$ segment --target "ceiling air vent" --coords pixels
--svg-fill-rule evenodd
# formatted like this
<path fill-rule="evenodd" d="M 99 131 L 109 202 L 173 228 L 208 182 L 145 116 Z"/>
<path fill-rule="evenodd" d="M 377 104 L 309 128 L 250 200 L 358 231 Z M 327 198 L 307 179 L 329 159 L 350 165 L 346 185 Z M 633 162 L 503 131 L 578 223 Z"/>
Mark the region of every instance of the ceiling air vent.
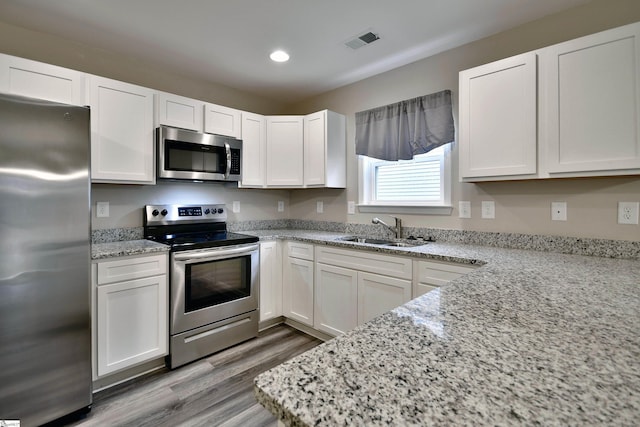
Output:
<path fill-rule="evenodd" d="M 353 49 L 357 49 L 361 47 L 369 44 L 379 39 L 377 35 L 369 31 L 363 34 L 345 42 L 345 45 Z"/>

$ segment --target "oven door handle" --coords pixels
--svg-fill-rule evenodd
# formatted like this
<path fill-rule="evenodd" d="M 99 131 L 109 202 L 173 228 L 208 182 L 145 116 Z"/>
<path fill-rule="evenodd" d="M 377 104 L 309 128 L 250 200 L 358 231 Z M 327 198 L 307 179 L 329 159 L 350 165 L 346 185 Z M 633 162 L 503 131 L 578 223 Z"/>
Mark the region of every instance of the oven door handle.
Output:
<path fill-rule="evenodd" d="M 206 259 L 209 260 L 228 258 L 239 255 L 249 255 L 250 253 L 259 249 L 259 245 L 252 245 L 248 246 L 239 246 L 233 247 L 213 248 L 205 251 L 193 253 L 174 253 L 174 261 L 186 262 Z"/>

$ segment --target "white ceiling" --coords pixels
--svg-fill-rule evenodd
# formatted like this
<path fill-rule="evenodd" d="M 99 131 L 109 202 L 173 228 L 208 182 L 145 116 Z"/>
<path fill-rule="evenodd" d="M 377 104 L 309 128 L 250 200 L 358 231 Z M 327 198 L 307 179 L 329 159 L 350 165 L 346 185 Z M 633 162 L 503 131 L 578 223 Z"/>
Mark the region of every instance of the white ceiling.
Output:
<path fill-rule="evenodd" d="M 0 0 L 0 21 L 55 35 L 136 58 L 184 75 L 232 87 L 284 102 L 294 102 L 343 85 L 354 82 L 568 8 L 589 2 L 586 0 L 250 0 Z M 356 50 L 345 47 L 346 41 L 367 31 L 379 34 L 380 40 Z M 268 54 L 275 49 L 284 49 L 292 56 L 288 63 L 272 63 Z"/>

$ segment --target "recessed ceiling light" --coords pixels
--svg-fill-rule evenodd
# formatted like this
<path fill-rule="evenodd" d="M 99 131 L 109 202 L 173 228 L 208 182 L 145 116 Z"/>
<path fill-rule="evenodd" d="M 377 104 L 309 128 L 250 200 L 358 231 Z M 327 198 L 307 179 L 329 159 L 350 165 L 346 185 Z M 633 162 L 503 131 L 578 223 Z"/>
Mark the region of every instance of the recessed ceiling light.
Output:
<path fill-rule="evenodd" d="M 281 50 L 273 51 L 270 55 L 270 59 L 276 62 L 285 62 L 289 60 L 289 55 L 285 52 Z"/>

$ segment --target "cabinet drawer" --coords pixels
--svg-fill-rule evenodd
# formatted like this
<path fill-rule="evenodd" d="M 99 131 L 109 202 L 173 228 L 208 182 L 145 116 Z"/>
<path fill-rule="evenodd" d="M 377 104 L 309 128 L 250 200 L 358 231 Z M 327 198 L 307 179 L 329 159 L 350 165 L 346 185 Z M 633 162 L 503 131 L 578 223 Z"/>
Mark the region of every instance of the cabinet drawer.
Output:
<path fill-rule="evenodd" d="M 389 255 L 383 255 L 361 251 L 357 251 L 347 250 L 329 247 L 317 247 L 316 262 L 349 268 L 356 270 L 385 275 L 399 278 L 408 279 L 412 279 L 412 260 L 407 258 L 398 257 Z"/>
<path fill-rule="evenodd" d="M 289 257 L 304 259 L 308 260 L 313 261 L 314 257 L 314 246 L 311 244 L 289 241 L 287 244 L 287 253 Z"/>
<path fill-rule="evenodd" d="M 159 275 L 167 273 L 167 255 L 163 254 L 164 255 L 145 256 L 133 258 L 119 259 L 111 261 L 99 262 L 97 265 L 97 284 L 99 285 Z"/>
<path fill-rule="evenodd" d="M 437 286 L 441 286 L 469 272 L 474 270 L 477 266 L 458 264 L 445 263 L 433 261 L 418 261 L 416 269 L 416 281 Z"/>

